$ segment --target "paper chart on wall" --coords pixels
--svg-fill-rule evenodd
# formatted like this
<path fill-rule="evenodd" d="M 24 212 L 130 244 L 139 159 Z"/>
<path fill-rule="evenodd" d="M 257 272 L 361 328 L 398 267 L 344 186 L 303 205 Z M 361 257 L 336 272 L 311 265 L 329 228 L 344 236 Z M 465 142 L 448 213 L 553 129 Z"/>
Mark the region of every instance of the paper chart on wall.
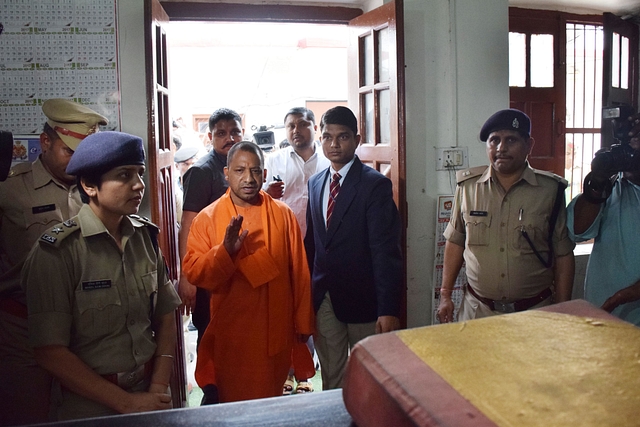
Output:
<path fill-rule="evenodd" d="M 116 11 L 115 0 L 12 0 L 3 2 L 1 18 L 4 30 L 0 35 L 0 129 L 23 135 L 38 135 L 46 119 L 41 109 L 43 101 L 52 98 L 64 98 L 85 104 L 109 119 L 109 124 L 102 130 L 119 130 L 119 87 L 117 62 Z"/>
<path fill-rule="evenodd" d="M 446 240 L 444 237 L 444 232 L 450 221 L 453 208 L 453 204 L 454 196 L 450 195 L 438 196 L 438 201 L 436 223 L 436 242 L 434 266 L 434 290 L 432 296 L 432 321 L 434 325 L 439 323 L 436 314 L 440 299 L 440 290 L 442 285 L 444 260 L 444 251 Z M 454 319 L 457 320 L 457 314 L 462 301 L 464 286 L 467 282 L 465 265 L 464 263 L 456 280 L 452 294 L 452 300 L 454 304 Z"/>

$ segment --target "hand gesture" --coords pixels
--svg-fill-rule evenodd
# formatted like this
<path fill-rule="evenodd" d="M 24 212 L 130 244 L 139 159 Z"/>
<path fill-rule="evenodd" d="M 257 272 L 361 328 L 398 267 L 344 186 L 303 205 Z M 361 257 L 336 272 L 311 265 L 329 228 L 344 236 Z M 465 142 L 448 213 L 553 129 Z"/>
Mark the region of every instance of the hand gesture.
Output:
<path fill-rule="evenodd" d="M 240 214 L 236 217 L 232 217 L 230 222 L 226 229 L 226 231 L 224 239 L 223 244 L 229 255 L 233 258 L 240 250 L 242 246 L 244 240 L 248 234 L 248 230 L 241 231 L 242 221 L 243 223 L 243 218 Z"/>
<path fill-rule="evenodd" d="M 282 181 L 274 181 L 270 182 L 266 192 L 273 198 L 275 199 L 279 199 L 283 197 L 284 191 L 284 182 Z"/>
<path fill-rule="evenodd" d="M 188 315 L 192 312 L 195 307 L 196 292 L 197 288 L 193 284 L 189 283 L 185 276 L 181 275 L 180 280 L 178 284 L 178 293 L 181 299 L 182 303 L 179 308 L 180 313 L 184 315 Z"/>

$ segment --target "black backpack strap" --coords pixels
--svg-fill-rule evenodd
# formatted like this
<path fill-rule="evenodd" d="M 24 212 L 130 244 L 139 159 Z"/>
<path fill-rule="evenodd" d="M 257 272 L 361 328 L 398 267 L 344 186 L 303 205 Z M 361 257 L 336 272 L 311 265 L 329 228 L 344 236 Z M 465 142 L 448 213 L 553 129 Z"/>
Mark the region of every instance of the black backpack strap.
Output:
<path fill-rule="evenodd" d="M 547 240 L 549 250 L 547 260 L 545 261 L 535 247 L 530 239 L 525 229 L 521 229 L 521 233 L 533 251 L 536 256 L 546 268 L 551 268 L 554 260 L 553 243 L 553 234 L 555 227 L 564 198 L 564 193 L 566 186 L 563 181 L 558 181 L 558 185 L 555 202 L 551 214 L 549 221 L 548 239 Z"/>

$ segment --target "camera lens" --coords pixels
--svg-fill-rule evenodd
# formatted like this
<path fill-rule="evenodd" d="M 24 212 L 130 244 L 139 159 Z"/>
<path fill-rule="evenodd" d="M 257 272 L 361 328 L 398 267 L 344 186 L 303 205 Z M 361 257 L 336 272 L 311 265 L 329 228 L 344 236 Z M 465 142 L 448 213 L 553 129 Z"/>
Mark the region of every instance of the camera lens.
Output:
<path fill-rule="evenodd" d="M 640 170 L 640 153 L 627 144 L 616 144 L 608 148 L 604 148 L 596 152 L 595 156 L 591 164 L 591 170 L 596 173 L 606 174 L 610 176 L 618 172 L 624 172 Z"/>

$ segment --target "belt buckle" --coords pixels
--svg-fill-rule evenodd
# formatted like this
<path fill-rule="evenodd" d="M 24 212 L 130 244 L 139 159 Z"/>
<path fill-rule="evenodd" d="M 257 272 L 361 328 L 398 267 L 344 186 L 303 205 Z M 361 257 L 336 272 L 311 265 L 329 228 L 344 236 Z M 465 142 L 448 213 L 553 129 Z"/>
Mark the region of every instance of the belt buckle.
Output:
<path fill-rule="evenodd" d="M 141 382 L 144 378 L 144 366 L 140 366 L 132 371 L 126 372 L 122 372 L 117 374 L 117 381 L 119 386 L 124 389 L 129 389 Z"/>
<path fill-rule="evenodd" d="M 494 301 L 494 310 L 503 313 L 512 313 L 516 312 L 515 307 L 515 303 L 511 302 L 512 303 L 508 303 L 501 301 Z"/>

